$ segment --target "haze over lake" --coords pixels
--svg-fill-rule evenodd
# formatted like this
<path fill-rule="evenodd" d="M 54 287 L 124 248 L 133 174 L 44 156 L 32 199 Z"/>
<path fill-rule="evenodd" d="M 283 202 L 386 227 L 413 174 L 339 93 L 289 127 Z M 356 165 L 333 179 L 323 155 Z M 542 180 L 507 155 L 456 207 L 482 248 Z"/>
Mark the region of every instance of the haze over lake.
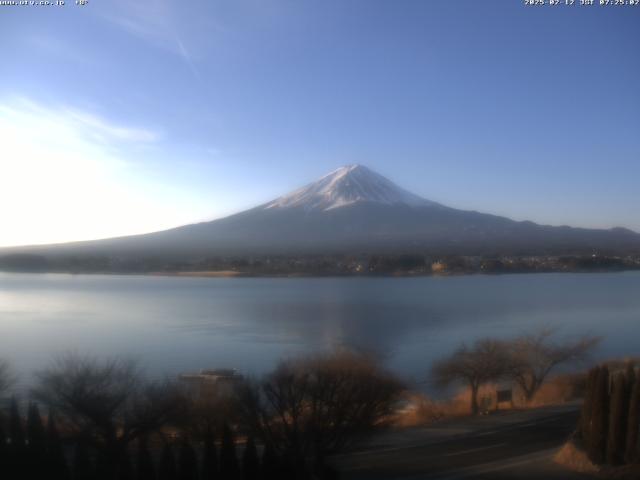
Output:
<path fill-rule="evenodd" d="M 70 350 L 96 355 L 136 357 L 150 375 L 172 374 L 209 367 L 234 367 L 248 374 L 258 374 L 271 368 L 279 358 L 343 345 L 376 350 L 386 354 L 388 366 L 417 382 L 423 379 L 432 360 L 479 336 L 510 336 L 544 326 L 558 328 L 560 337 L 588 333 L 606 336 L 597 353 L 597 358 L 618 357 L 636 353 L 640 332 L 640 272 L 596 274 L 528 274 L 524 275 L 393 278 L 194 278 L 139 276 L 0 273 L 0 355 L 9 359 L 25 384 L 33 371 L 46 365 L 56 354 Z"/>

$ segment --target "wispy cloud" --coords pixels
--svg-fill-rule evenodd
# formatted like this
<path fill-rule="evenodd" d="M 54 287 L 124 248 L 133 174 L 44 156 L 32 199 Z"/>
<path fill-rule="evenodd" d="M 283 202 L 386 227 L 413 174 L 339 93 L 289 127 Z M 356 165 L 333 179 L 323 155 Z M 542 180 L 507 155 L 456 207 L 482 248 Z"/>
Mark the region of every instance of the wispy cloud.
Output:
<path fill-rule="evenodd" d="M 149 143 L 158 141 L 161 137 L 160 133 L 154 130 L 136 127 L 118 125 L 110 122 L 98 116 L 85 112 L 73 109 L 67 109 L 60 112 L 67 117 L 67 121 L 75 124 L 93 137 L 105 141 L 112 139 L 130 142 L 136 142 Z"/>
<path fill-rule="evenodd" d="M 176 41 L 180 51 L 180 55 L 189 67 L 196 78 L 199 79 L 201 78 L 199 73 L 196 67 L 191 55 L 184 45 L 182 41 L 176 36 Z"/>
<path fill-rule="evenodd" d="M 149 143 L 157 142 L 162 138 L 162 134 L 156 129 L 120 124 L 107 119 L 97 114 L 71 106 L 65 105 L 50 106 L 41 104 L 24 97 L 17 97 L 0 104 L 0 118 L 11 118 L 18 124 L 24 124 L 36 118 L 39 123 L 47 123 L 52 127 L 39 134 L 34 140 L 46 139 L 52 136 L 66 138 L 72 137 L 76 140 L 85 142 L 98 141 L 106 144 L 112 142 Z"/>
<path fill-rule="evenodd" d="M 133 2 L 126 0 L 115 0 L 109 13 L 103 15 L 104 19 L 121 28 L 127 32 L 156 47 L 170 52 L 181 58 L 197 79 L 201 78 L 197 68 L 194 55 L 187 46 L 182 36 L 178 33 L 180 25 L 176 25 L 177 8 L 185 8 L 184 5 L 165 0 L 145 0 Z"/>

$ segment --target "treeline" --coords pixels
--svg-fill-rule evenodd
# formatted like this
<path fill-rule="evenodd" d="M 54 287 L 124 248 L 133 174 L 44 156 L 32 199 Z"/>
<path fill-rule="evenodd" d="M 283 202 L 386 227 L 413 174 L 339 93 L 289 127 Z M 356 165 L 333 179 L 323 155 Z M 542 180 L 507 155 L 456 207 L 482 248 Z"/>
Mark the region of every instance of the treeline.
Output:
<path fill-rule="evenodd" d="M 640 269 L 640 257 L 592 256 L 467 256 L 449 255 L 437 256 L 425 254 L 371 254 L 222 256 L 188 260 L 158 256 L 148 257 L 113 257 L 101 255 L 62 255 L 53 257 L 31 254 L 11 254 L 0 256 L 0 270 L 22 272 L 125 273 L 232 271 L 250 275 L 405 275 L 484 273 L 504 274 L 510 273 L 586 271 L 614 271 Z"/>
<path fill-rule="evenodd" d="M 607 365 L 595 367 L 588 373 L 587 388 L 578 431 L 581 440 L 590 460 L 595 464 L 619 465 L 640 463 L 640 445 L 638 441 L 640 425 L 640 380 L 634 366 L 630 361 L 625 371 L 611 372 Z"/>
<path fill-rule="evenodd" d="M 3 479 L 117 480 L 134 479 L 180 480 L 327 479 L 338 478 L 338 473 L 325 461 L 328 456 L 342 451 L 365 438 L 391 418 L 405 387 L 370 355 L 341 352 L 282 361 L 274 371 L 258 380 L 238 380 L 233 389 L 212 387 L 206 383 L 199 388 L 177 381 L 147 381 L 133 363 L 120 360 L 105 361 L 68 354 L 37 374 L 37 381 L 22 412 L 16 398 L 0 414 L 0 472 Z M 6 363 L 0 363 L 0 396 L 9 383 Z M 47 406 L 48 415 L 43 421 L 38 405 Z"/>

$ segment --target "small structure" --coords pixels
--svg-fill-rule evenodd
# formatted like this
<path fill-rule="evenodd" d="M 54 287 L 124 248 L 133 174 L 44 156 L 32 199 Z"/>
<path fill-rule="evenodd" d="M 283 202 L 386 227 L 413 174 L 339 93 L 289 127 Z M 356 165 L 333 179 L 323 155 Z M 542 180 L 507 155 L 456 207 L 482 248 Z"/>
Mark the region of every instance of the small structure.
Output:
<path fill-rule="evenodd" d="M 197 373 L 187 373 L 179 375 L 179 380 L 185 385 L 192 395 L 199 398 L 213 396 L 229 396 L 234 393 L 237 386 L 243 381 L 244 377 L 234 369 L 204 369 Z"/>
<path fill-rule="evenodd" d="M 512 409 L 514 405 L 513 402 L 513 392 L 511 388 L 508 389 L 496 390 L 496 410 L 498 410 L 500 403 L 509 402 Z"/>

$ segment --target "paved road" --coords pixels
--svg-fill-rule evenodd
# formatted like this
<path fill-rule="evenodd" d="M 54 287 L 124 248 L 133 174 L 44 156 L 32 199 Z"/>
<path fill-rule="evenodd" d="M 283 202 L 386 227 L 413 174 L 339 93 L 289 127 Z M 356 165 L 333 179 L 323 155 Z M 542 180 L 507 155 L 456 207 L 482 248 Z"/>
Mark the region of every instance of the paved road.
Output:
<path fill-rule="evenodd" d="M 566 471 L 552 462 L 551 458 L 575 428 L 579 413 L 576 406 L 496 414 L 476 419 L 454 421 L 435 428 L 414 429 L 404 432 L 388 433 L 361 451 L 338 457 L 334 460 L 346 480 L 412 480 L 431 479 L 435 480 L 474 479 L 498 480 L 505 479 L 543 479 L 572 480 L 592 478 Z"/>

